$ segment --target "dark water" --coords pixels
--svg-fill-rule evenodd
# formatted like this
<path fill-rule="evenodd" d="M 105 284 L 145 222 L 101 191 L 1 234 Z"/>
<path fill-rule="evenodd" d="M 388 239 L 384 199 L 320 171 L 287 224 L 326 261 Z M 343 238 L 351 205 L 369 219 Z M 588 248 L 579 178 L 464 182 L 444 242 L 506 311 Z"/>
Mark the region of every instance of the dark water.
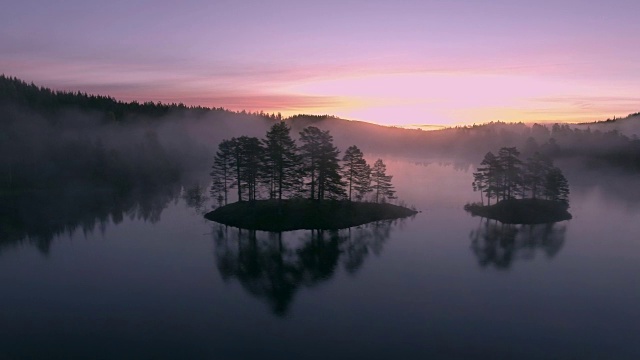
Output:
<path fill-rule="evenodd" d="M 510 226 L 469 216 L 461 207 L 479 196 L 470 190 L 471 174 L 466 166 L 401 162 L 388 162 L 401 199 L 423 211 L 412 219 L 374 224 L 337 232 L 300 231 L 276 234 L 226 228 L 203 219 L 196 203 L 162 193 L 159 201 L 132 202 L 115 212 L 98 212 L 93 220 L 89 209 L 82 221 L 57 227 L 54 231 L 22 229 L 30 238 L 4 238 L 0 248 L 0 359 L 185 359 L 358 358 L 381 359 L 470 358 L 517 359 L 640 359 L 640 239 L 640 206 L 627 192 L 612 191 L 605 185 L 572 186 L 571 205 L 573 220 L 550 225 Z"/>

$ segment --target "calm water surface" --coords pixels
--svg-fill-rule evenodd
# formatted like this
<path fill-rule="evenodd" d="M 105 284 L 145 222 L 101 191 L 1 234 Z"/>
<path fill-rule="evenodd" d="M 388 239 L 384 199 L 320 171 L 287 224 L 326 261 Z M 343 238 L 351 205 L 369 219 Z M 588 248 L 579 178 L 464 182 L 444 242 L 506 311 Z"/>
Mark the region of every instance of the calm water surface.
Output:
<path fill-rule="evenodd" d="M 201 218 L 202 211 L 181 198 L 158 202 L 152 210 L 128 210 L 131 215 L 102 217 L 101 221 L 60 231 L 45 245 L 35 239 L 3 245 L 0 249 L 0 359 L 134 359 L 184 358 L 205 359 L 323 358 L 418 359 L 433 358 L 552 359 L 635 359 L 640 358 L 640 205 L 623 192 L 608 191 L 606 186 L 574 186 L 572 181 L 571 210 L 575 219 L 550 225 L 509 226 L 468 215 L 461 209 L 465 202 L 476 201 L 479 194 L 471 192 L 471 168 L 446 164 L 393 161 L 388 163 L 401 199 L 423 211 L 413 218 L 392 222 L 383 222 L 337 232 L 299 231 L 276 234 L 227 228 Z"/>

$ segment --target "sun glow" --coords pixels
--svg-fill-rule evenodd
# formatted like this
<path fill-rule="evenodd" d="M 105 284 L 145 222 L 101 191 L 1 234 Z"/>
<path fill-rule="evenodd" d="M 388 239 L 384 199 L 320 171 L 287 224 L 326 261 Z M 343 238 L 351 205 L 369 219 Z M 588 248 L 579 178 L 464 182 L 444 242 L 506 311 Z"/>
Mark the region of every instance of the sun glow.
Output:
<path fill-rule="evenodd" d="M 589 105 L 576 106 L 575 99 L 568 99 L 566 94 L 578 94 L 583 97 L 591 96 L 593 91 L 575 82 L 571 83 L 550 78 L 513 74 L 473 74 L 458 72 L 418 72 L 414 73 L 396 73 L 349 76 L 295 83 L 278 89 L 287 93 L 313 97 L 334 97 L 342 99 L 341 103 L 325 107 L 320 111 L 349 119 L 369 121 L 386 125 L 429 124 L 453 125 L 499 121 L 517 122 L 578 121 L 611 114 L 615 107 L 596 109 Z"/>

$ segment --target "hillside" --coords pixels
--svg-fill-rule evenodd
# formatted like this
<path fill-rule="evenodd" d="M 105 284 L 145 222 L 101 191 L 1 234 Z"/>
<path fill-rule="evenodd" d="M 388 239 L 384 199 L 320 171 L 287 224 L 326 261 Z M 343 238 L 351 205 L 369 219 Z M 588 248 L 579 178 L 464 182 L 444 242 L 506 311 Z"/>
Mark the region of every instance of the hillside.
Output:
<path fill-rule="evenodd" d="M 617 118 L 589 123 L 576 124 L 573 128 L 584 130 L 590 129 L 592 131 L 598 131 L 605 132 L 616 131 L 626 136 L 631 137 L 635 136 L 640 138 L 640 111 L 639 113 L 631 114 L 623 118 Z"/>
<path fill-rule="evenodd" d="M 0 144 L 4 157 L 0 158 L 5 166 L 0 168 L 0 187 L 4 179 L 12 178 L 16 164 L 32 161 L 38 164 L 42 153 L 46 159 L 59 151 L 66 141 L 72 141 L 76 146 L 81 138 L 84 145 L 124 154 L 152 139 L 156 139 L 165 156 L 185 170 L 203 169 L 202 162 L 210 159 L 222 139 L 244 135 L 260 137 L 280 116 L 275 114 L 236 112 L 218 108 L 190 107 L 180 104 L 122 102 L 107 96 L 55 91 L 6 76 L 0 76 Z M 330 131 L 337 146 L 342 150 L 355 143 L 366 153 L 407 157 L 421 161 L 431 158 L 447 158 L 474 164 L 478 154 L 494 151 L 503 146 L 515 146 L 522 150 L 525 157 L 538 150 L 553 158 L 580 158 L 590 166 L 608 165 L 640 171 L 640 141 L 621 131 L 604 131 L 613 125 L 619 128 L 635 128 L 638 122 L 638 113 L 627 118 L 601 123 L 575 125 L 526 125 L 522 123 L 511 124 L 500 122 L 427 131 L 382 126 L 359 121 L 351 121 L 329 116 L 296 115 L 285 119 L 296 135 L 303 127 L 311 125 Z M 7 157 L 9 153 L 20 153 L 23 158 Z M 56 143 L 48 143 L 55 136 Z"/>

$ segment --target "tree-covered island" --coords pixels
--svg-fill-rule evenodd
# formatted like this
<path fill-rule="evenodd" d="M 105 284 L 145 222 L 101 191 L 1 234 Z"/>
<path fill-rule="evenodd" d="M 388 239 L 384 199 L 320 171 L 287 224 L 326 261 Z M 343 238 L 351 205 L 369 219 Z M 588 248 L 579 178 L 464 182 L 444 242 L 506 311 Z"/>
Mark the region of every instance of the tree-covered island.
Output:
<path fill-rule="evenodd" d="M 492 152 L 488 152 L 474 174 L 472 184 L 474 191 L 479 191 L 481 196 L 481 203 L 466 204 L 464 209 L 472 214 L 500 221 L 504 223 L 523 224 L 548 223 L 571 219 L 571 214 L 567 211 L 569 207 L 568 199 L 569 189 L 567 180 L 560 169 L 555 167 L 551 159 L 537 152 L 525 161 L 521 161 L 519 157 L 520 153 L 515 147 L 504 147 L 499 150 L 497 157 Z M 496 203 L 491 205 L 491 199 L 496 199 Z"/>
<path fill-rule="evenodd" d="M 211 174 L 212 178 L 211 194 L 220 207 L 204 215 L 207 219 L 232 226 L 257 230 L 282 231 L 301 229 L 338 229 L 360 225 L 374 221 L 406 217 L 415 214 L 415 210 L 387 203 L 388 200 L 397 198 L 391 182 L 392 176 L 386 174 L 386 166 L 380 158 L 371 166 L 367 163 L 361 150 L 355 145 L 348 148 L 343 157 L 339 158 L 340 151 L 333 144 L 333 138 L 330 133 L 313 126 L 306 127 L 300 133 L 300 147 L 291 137 L 289 127 L 283 122 L 278 122 L 268 130 L 264 139 L 244 136 L 221 141 L 215 156 Z M 232 191 L 237 200 L 234 204 L 229 202 Z M 363 202 L 368 196 L 371 201 Z"/>

